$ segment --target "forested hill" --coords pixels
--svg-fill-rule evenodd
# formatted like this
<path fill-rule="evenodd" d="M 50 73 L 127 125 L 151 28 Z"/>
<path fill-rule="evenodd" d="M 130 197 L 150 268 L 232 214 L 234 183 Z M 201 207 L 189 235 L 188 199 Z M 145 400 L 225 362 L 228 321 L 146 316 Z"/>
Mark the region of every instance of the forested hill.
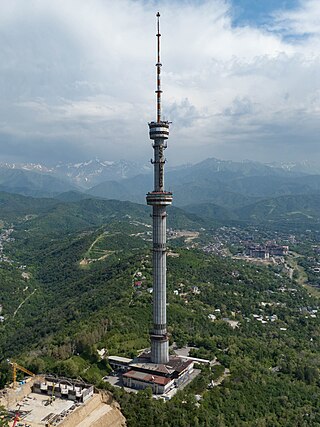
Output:
<path fill-rule="evenodd" d="M 151 208 L 145 205 L 141 205 L 134 203 L 115 200 L 109 200 L 94 198 L 91 196 L 80 197 L 77 193 L 68 193 L 67 197 L 61 195 L 59 199 L 41 198 L 36 198 L 0 192 L 0 220 L 9 222 L 14 221 L 22 225 L 29 230 L 33 230 L 38 233 L 55 232 L 71 232 L 84 230 L 92 227 L 96 227 L 112 220 L 118 220 L 129 219 L 146 223 L 151 225 L 151 217 L 150 219 Z M 181 228 L 197 229 L 206 222 L 192 213 L 187 213 L 180 209 L 173 207 L 169 207 L 168 212 L 168 227 Z M 72 201 L 65 201 L 69 194 Z"/>
<path fill-rule="evenodd" d="M 176 256 L 168 258 L 168 321 L 171 337 L 179 346 L 187 344 L 197 347 L 193 354 L 197 357 L 216 358 L 221 363 L 211 371 L 204 369 L 200 377 L 165 406 L 163 402 L 154 401 L 145 393 L 127 395 L 118 390 L 115 394 L 127 419 L 129 427 L 170 426 L 180 427 L 213 425 L 230 427 L 237 426 L 277 426 L 310 425 L 319 418 L 319 319 L 309 316 L 317 307 L 317 301 L 309 296 L 305 290 L 267 267 L 251 266 L 240 261 L 218 258 L 199 251 L 174 248 Z M 12 356 L 34 372 L 48 372 L 74 377 L 79 377 L 103 387 L 101 378 L 110 371 L 105 361 L 100 361 L 96 349 L 107 348 L 108 353 L 134 357 L 138 350 L 149 345 L 148 333 L 151 321 L 152 296 L 148 290 L 152 284 L 151 271 L 150 242 L 148 238 L 148 227 L 111 222 L 106 226 L 93 231 L 52 237 L 31 235 L 23 230 L 14 232 L 16 240 L 6 246 L 8 255 L 20 263 L 9 265 L 3 263 L 0 268 L 1 300 L 5 320 L 0 326 L 1 381 L 6 381 L 8 373 L 7 358 Z M 209 384 L 226 369 L 230 372 L 221 386 L 207 389 Z M 137 289 L 134 278 L 137 271 L 142 271 L 145 278 Z M 19 264 L 26 266 L 23 272 L 30 275 L 28 279 L 22 277 Z M 307 412 L 312 423 L 303 424 Z M 194 395 L 199 395 L 201 400 L 198 406 Z M 192 292 L 195 285 L 200 290 L 196 293 Z M 216 321 L 209 320 L 214 313 Z"/>
<path fill-rule="evenodd" d="M 85 310 L 71 308 L 73 296 L 77 305 L 78 298 L 92 301 L 93 306 L 87 309 L 88 314 L 95 304 L 93 296 L 88 296 L 87 292 L 92 290 L 92 284 L 98 293 L 99 283 L 104 285 L 106 277 L 111 278 L 126 270 L 126 261 L 130 270 L 130 257 L 138 253 L 141 248 L 151 247 L 151 208 L 133 203 L 92 198 L 87 198 L 68 203 L 60 200 L 34 198 L 4 193 L 0 193 L 0 235 L 2 228 L 4 236 L 1 241 L 4 250 L 0 254 L 0 304 L 4 306 L 1 315 L 5 316 L 4 328 L 0 332 L 4 333 L 0 346 L 1 356 L 17 353 L 22 349 L 39 342 L 40 336 L 59 331 L 60 321 L 64 322 L 72 317 L 73 309 L 77 312 L 76 318 L 86 321 Z M 199 230 L 203 221 L 192 214 L 186 213 L 177 208 L 170 208 L 168 215 L 168 226 L 177 229 Z M 112 300 L 117 297 L 114 290 L 114 296 L 108 293 Z M 99 294 L 98 301 L 104 301 L 103 296 Z M 49 284 L 49 288 L 43 288 Z M 40 311 L 35 307 L 41 307 Z M 63 315 L 61 311 L 66 310 Z"/>
<path fill-rule="evenodd" d="M 40 215 L 45 213 L 52 208 L 58 204 L 58 200 L 43 198 L 44 199 L 39 198 L 27 197 L 9 193 L 5 192 L 0 192 L 0 220 L 10 221 L 20 219 L 18 220 L 27 219 L 24 217 L 31 215 Z"/>
<path fill-rule="evenodd" d="M 88 228 L 103 225 L 106 221 L 128 219 L 151 224 L 150 207 L 130 202 L 101 199 L 75 192 L 63 193 L 56 199 L 44 198 L 34 198 L 0 192 L 0 220 L 17 222 L 31 230 L 43 232 L 71 232 L 84 230 Z M 188 205 L 182 209 L 172 206 L 168 208 L 168 227 L 175 228 L 196 230 L 202 227 L 209 228 L 219 224 L 263 224 L 272 227 L 284 229 L 310 228 L 315 229 L 320 228 L 320 194 L 308 195 L 285 196 L 260 200 L 235 209 L 220 206 L 214 203 L 207 203 Z"/>
<path fill-rule="evenodd" d="M 62 192 L 67 191 L 75 190 L 79 187 L 60 177 L 50 176 L 52 175 L 27 170 L 2 168 L 0 164 L 0 191 L 4 191 L 14 193 L 38 197 L 44 197 L 53 196 Z"/>
<path fill-rule="evenodd" d="M 205 203 L 188 205 L 184 207 L 185 211 L 192 213 L 208 221 L 215 219 L 217 222 L 245 224 L 262 224 L 269 227 L 291 230 L 302 230 L 306 228 L 319 229 L 320 225 L 320 194 L 312 194 L 308 195 L 294 195 L 269 198 L 261 200 L 233 209 L 220 206 L 214 203 Z"/>
<path fill-rule="evenodd" d="M 39 345 L 42 336 L 54 335 L 67 323 L 73 319 L 86 323 L 90 312 L 95 310 L 96 304 L 107 304 L 106 297 L 113 301 L 119 297 L 116 287 L 111 293 L 113 278 L 117 282 L 136 259 L 140 259 L 139 251 L 151 246 L 151 211 L 150 207 L 127 202 L 89 198 L 69 202 L 53 199 L 42 199 L 4 193 L 0 193 L 0 235 L 3 229 L 2 245 L 4 250 L 0 253 L 0 302 L 5 320 L 2 329 L 0 324 L 0 351 L 4 359 L 10 354 L 18 354 L 23 349 Z M 168 215 L 168 226 L 177 229 L 199 230 L 203 221 L 192 214 L 186 213 L 177 208 L 170 208 Z M 108 292 L 103 296 L 105 281 L 110 279 Z M 130 277 L 131 273 L 126 273 L 126 284 L 132 285 Z"/>
<path fill-rule="evenodd" d="M 111 371 L 107 363 L 99 358 L 97 349 L 106 348 L 108 354 L 134 356 L 141 349 L 149 346 L 152 303 L 151 238 L 150 211 L 148 207 L 125 202 L 90 199 L 68 203 L 50 199 L 41 200 L 1 194 L 0 218 L 3 243 L 0 265 L 0 300 L 2 321 L 0 325 L 0 381 L 2 385 L 10 379 L 7 358 L 13 358 L 35 373 L 48 372 L 71 377 L 80 377 L 101 387 L 105 387 L 102 377 Z M 220 363 L 211 370 L 204 368 L 197 380 L 167 403 L 151 400 L 147 392 L 129 395 L 119 390 L 114 392 L 131 427 L 196 426 L 263 426 L 270 427 L 313 426 L 320 422 L 319 403 L 320 394 L 319 373 L 319 317 L 313 314 L 319 309 L 319 301 L 277 267 L 251 265 L 243 261 L 209 254 L 173 239 L 168 241 L 168 321 L 171 343 L 194 345 L 194 357 L 215 358 Z M 199 227 L 198 219 L 173 208 L 168 218 L 174 219 L 177 228 Z M 224 371 L 227 375 L 221 386 L 208 388 Z"/>

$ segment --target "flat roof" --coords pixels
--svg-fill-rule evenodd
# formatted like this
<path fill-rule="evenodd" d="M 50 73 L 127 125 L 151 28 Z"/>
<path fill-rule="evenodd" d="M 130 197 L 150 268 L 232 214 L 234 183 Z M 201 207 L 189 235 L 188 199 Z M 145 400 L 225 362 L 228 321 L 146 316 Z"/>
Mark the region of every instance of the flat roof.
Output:
<path fill-rule="evenodd" d="M 151 363 L 144 361 L 140 361 L 142 362 L 131 363 L 129 367 L 133 368 L 146 370 L 157 373 L 156 372 L 167 375 L 171 374 L 175 371 L 171 368 L 170 370 L 166 365 L 162 364 L 157 364 Z"/>
<path fill-rule="evenodd" d="M 170 356 L 169 360 L 167 364 L 157 364 L 151 363 L 149 357 L 140 357 L 134 360 L 130 365 L 131 368 L 138 370 L 145 370 L 151 372 L 158 373 L 161 375 L 171 375 L 176 371 L 179 375 L 188 368 L 193 362 L 192 358 L 188 359 L 175 356 Z"/>
<path fill-rule="evenodd" d="M 210 360 L 209 359 L 205 359 L 199 358 L 188 356 L 178 355 L 178 357 L 182 359 L 189 360 L 196 362 L 208 364 L 210 364 Z"/>
<path fill-rule="evenodd" d="M 166 366 L 171 368 L 175 371 L 179 373 L 183 372 L 186 369 L 193 363 L 193 360 L 185 360 L 179 357 L 175 356 L 174 357 L 170 357 L 169 361 Z"/>
<path fill-rule="evenodd" d="M 123 363 L 127 363 L 127 364 L 132 362 L 132 359 L 126 358 L 127 357 L 115 356 L 109 356 L 108 359 L 110 361 L 118 362 Z"/>
<path fill-rule="evenodd" d="M 156 375 L 133 370 L 131 370 L 124 374 L 123 373 L 123 377 L 130 378 L 139 381 L 146 382 L 152 384 L 152 383 L 160 385 L 166 385 L 171 382 L 173 382 L 174 381 L 170 378 L 165 377 Z"/>

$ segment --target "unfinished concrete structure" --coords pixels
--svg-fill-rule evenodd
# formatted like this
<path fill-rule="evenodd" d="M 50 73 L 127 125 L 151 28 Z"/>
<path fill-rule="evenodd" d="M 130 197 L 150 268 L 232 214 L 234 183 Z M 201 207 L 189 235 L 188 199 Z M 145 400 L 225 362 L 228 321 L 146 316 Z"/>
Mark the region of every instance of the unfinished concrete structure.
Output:
<path fill-rule="evenodd" d="M 18 413 L 20 422 L 16 425 L 20 425 L 34 427 L 56 426 L 63 427 L 96 427 L 100 426 L 113 427 L 124 427 L 126 424 L 125 419 L 121 413 L 119 406 L 113 399 L 111 394 L 106 391 L 94 391 L 92 386 L 82 381 L 65 378 L 59 378 L 39 375 L 34 377 L 23 380 L 15 390 L 12 386 L 0 391 L 0 404 L 6 408 L 13 422 Z"/>
<path fill-rule="evenodd" d="M 94 390 L 93 385 L 88 384 L 82 381 L 64 378 L 58 378 L 49 376 L 45 376 L 45 381 L 36 381 L 33 383 L 32 390 L 35 393 L 43 394 L 54 397 L 65 398 L 69 400 L 80 402 L 85 402 L 89 398 L 93 396 Z"/>
<path fill-rule="evenodd" d="M 153 327 L 150 334 L 151 342 L 151 363 L 162 364 L 169 362 L 169 343 L 167 331 L 166 306 L 166 207 L 172 203 L 172 193 L 165 191 L 164 182 L 164 163 L 165 165 L 164 151 L 167 146 L 166 141 L 169 135 L 169 122 L 161 120 L 161 86 L 160 75 L 161 71 L 160 52 L 160 37 L 159 20 L 160 14 L 157 13 L 157 68 L 157 121 L 149 123 L 149 131 L 150 139 L 153 140 L 154 159 L 150 161 L 154 164 L 154 190 L 146 195 L 147 204 L 153 207 L 152 215 L 153 221 Z"/>

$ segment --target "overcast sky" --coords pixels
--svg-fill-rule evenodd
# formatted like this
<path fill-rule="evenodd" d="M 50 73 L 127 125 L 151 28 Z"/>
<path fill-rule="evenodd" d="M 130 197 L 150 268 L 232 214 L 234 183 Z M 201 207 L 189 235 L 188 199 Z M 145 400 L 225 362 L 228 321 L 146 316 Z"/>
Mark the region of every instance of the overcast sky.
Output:
<path fill-rule="evenodd" d="M 237 160 L 248 159 L 263 161 L 316 159 L 320 162 L 320 52 L 320 0 L 173 0 L 163 1 L 131 0 L 0 0 L 0 160 L 35 161 L 77 161 L 97 157 L 110 160 L 125 159 L 145 162 L 152 154 L 146 123 L 155 119 L 155 12 L 161 11 L 163 109 L 165 118 L 173 122 L 166 156 L 171 164 L 199 161 L 208 157 Z"/>

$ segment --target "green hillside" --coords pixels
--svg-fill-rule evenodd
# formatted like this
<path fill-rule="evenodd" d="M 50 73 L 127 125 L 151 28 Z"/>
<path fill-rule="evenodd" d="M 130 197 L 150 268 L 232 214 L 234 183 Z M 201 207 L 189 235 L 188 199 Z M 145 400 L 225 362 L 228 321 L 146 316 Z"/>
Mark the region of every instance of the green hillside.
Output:
<path fill-rule="evenodd" d="M 165 406 L 163 402 L 149 400 L 147 392 L 129 396 L 118 390 L 113 390 L 131 426 L 162 426 L 205 425 L 205 419 L 212 425 L 218 425 L 222 418 L 225 426 L 242 425 L 255 425 L 257 419 L 269 419 L 269 425 L 290 426 L 303 417 L 307 410 L 312 414 L 312 422 L 319 418 L 319 343 L 317 339 L 319 320 L 308 317 L 301 311 L 302 307 L 317 307 L 317 302 L 284 276 L 276 277 L 272 269 L 214 257 L 195 250 L 179 249 L 179 257 L 168 258 L 168 322 L 170 326 L 171 342 L 196 346 L 195 356 L 209 358 L 216 357 L 223 367 L 230 369 L 230 375 L 220 387 L 207 388 L 215 372 L 204 369 L 200 377 Z M 3 374 L 2 381 L 6 378 L 5 358 L 14 357 L 34 372 L 50 371 L 57 374 L 83 378 L 102 386 L 101 377 L 108 372 L 108 366 L 97 358 L 96 348 L 107 348 L 110 354 L 133 356 L 140 349 L 149 345 L 148 333 L 151 321 L 151 296 L 147 290 L 151 285 L 151 260 L 147 242 L 141 237 L 132 235 L 136 226 L 114 223 L 96 231 L 53 238 L 26 238 L 16 233 L 17 240 L 11 246 L 10 255 L 24 263 L 32 274 L 27 290 L 12 267 L 0 269 L 6 280 L 7 291 L 1 297 L 6 321 L 0 327 L 0 343 Z M 108 232 L 95 250 L 112 249 L 111 255 L 84 268 L 79 265 L 103 230 Z M 134 272 L 142 270 L 146 278 L 138 291 L 133 285 Z M 202 395 L 200 406 L 195 405 L 194 394 Z M 226 322 L 231 318 L 239 325 L 234 329 Z M 257 313 L 266 320 L 263 325 L 253 315 Z M 213 323 L 207 316 L 216 312 L 217 319 Z M 195 284 L 201 292 L 194 294 L 192 290 Z M 294 287 L 296 292 L 282 291 Z M 274 321 L 268 320 L 271 315 L 276 316 Z"/>
<path fill-rule="evenodd" d="M 70 198 L 76 200 L 69 202 L 67 200 L 34 198 L 0 192 L 0 220 L 11 221 L 16 220 L 21 228 L 25 228 L 36 233 L 69 232 L 80 231 L 88 228 L 102 225 L 106 222 L 127 219 L 145 222 L 151 225 L 151 208 L 145 205 L 141 205 L 134 203 L 115 200 L 108 200 L 93 198 L 89 196 L 78 196 L 78 193 L 72 193 Z M 205 224 L 205 221 L 191 213 L 188 213 L 178 208 L 170 207 L 168 210 L 168 226 L 175 228 L 183 228 L 196 229 Z M 64 195 L 62 199 L 68 199 Z"/>
<path fill-rule="evenodd" d="M 319 193 L 314 195 L 283 196 L 260 201 L 252 205 L 246 206 L 236 211 L 240 219 L 247 219 L 255 221 L 269 221 L 286 220 L 290 222 L 298 221 L 315 222 L 320 222 L 320 197 Z"/>
<path fill-rule="evenodd" d="M 228 221 L 238 219 L 237 214 L 230 209 L 225 208 L 213 203 L 204 203 L 189 205 L 183 208 L 187 211 L 206 219 L 215 219 L 215 220 L 223 223 L 227 223 Z"/>
<path fill-rule="evenodd" d="M 11 211 L 13 225 L 11 240 L 4 243 L 3 249 L 9 261 L 0 261 L 0 304 L 4 321 L 0 323 L 0 381 L 3 385 L 9 378 L 8 357 L 16 360 L 34 372 L 48 372 L 76 378 L 80 377 L 101 387 L 107 387 L 101 378 L 111 371 L 105 360 L 100 360 L 96 350 L 106 348 L 109 354 L 133 357 L 141 349 L 149 346 L 149 331 L 151 322 L 152 296 L 149 291 L 152 285 L 150 209 L 145 206 L 111 200 L 89 199 L 68 203 L 50 199 L 34 199 L 20 196 L 2 195 L 0 218 L 6 217 Z M 203 368 L 198 378 L 167 403 L 150 399 L 148 391 L 129 395 L 119 389 L 112 390 L 128 421 L 128 427 L 199 426 L 264 426 L 273 427 L 315 425 L 320 421 L 319 399 L 320 395 L 319 370 L 320 362 L 319 317 L 310 314 L 318 309 L 319 301 L 275 266 L 261 266 L 210 254 L 183 245 L 179 248 L 169 239 L 169 247 L 175 256 L 168 256 L 168 321 L 171 344 L 194 346 L 193 356 L 212 359 L 216 357 L 219 364 L 211 368 Z M 168 219 L 187 228 L 199 226 L 197 217 L 172 208 Z M 220 386 L 208 386 L 227 371 L 225 379 Z M 139 286 L 135 286 L 136 271 L 141 271 L 144 278 Z M 291 200 L 283 210 L 294 209 L 298 201 Z M 262 216 L 265 208 L 263 204 L 257 211 Z M 318 202 L 315 198 L 312 206 L 317 210 Z M 305 199 L 305 206 L 310 206 L 312 201 Z M 282 210 L 280 202 L 275 209 Z"/>
<path fill-rule="evenodd" d="M 63 202 L 76 202 L 81 200 L 90 198 L 91 199 L 94 197 L 89 195 L 88 195 L 85 193 L 78 191 L 69 191 L 65 192 L 55 195 L 54 198 Z"/>
<path fill-rule="evenodd" d="M 184 208 L 187 211 L 201 217 L 206 221 L 214 220 L 223 224 L 229 224 L 233 223 L 244 224 L 258 224 L 281 228 L 294 229 L 301 229 L 310 228 L 317 229 L 320 225 L 320 195 L 317 194 L 313 195 L 282 196 L 274 198 L 263 199 L 235 209 L 220 207 L 213 203 L 206 203 L 189 205 Z"/>
<path fill-rule="evenodd" d="M 8 192 L 0 192 L 0 219 L 3 220 L 10 221 L 24 218 L 29 215 L 39 215 L 46 212 L 55 206 L 59 203 L 57 200 L 51 199 L 46 199 L 27 197 L 21 195 L 6 193 Z"/>

